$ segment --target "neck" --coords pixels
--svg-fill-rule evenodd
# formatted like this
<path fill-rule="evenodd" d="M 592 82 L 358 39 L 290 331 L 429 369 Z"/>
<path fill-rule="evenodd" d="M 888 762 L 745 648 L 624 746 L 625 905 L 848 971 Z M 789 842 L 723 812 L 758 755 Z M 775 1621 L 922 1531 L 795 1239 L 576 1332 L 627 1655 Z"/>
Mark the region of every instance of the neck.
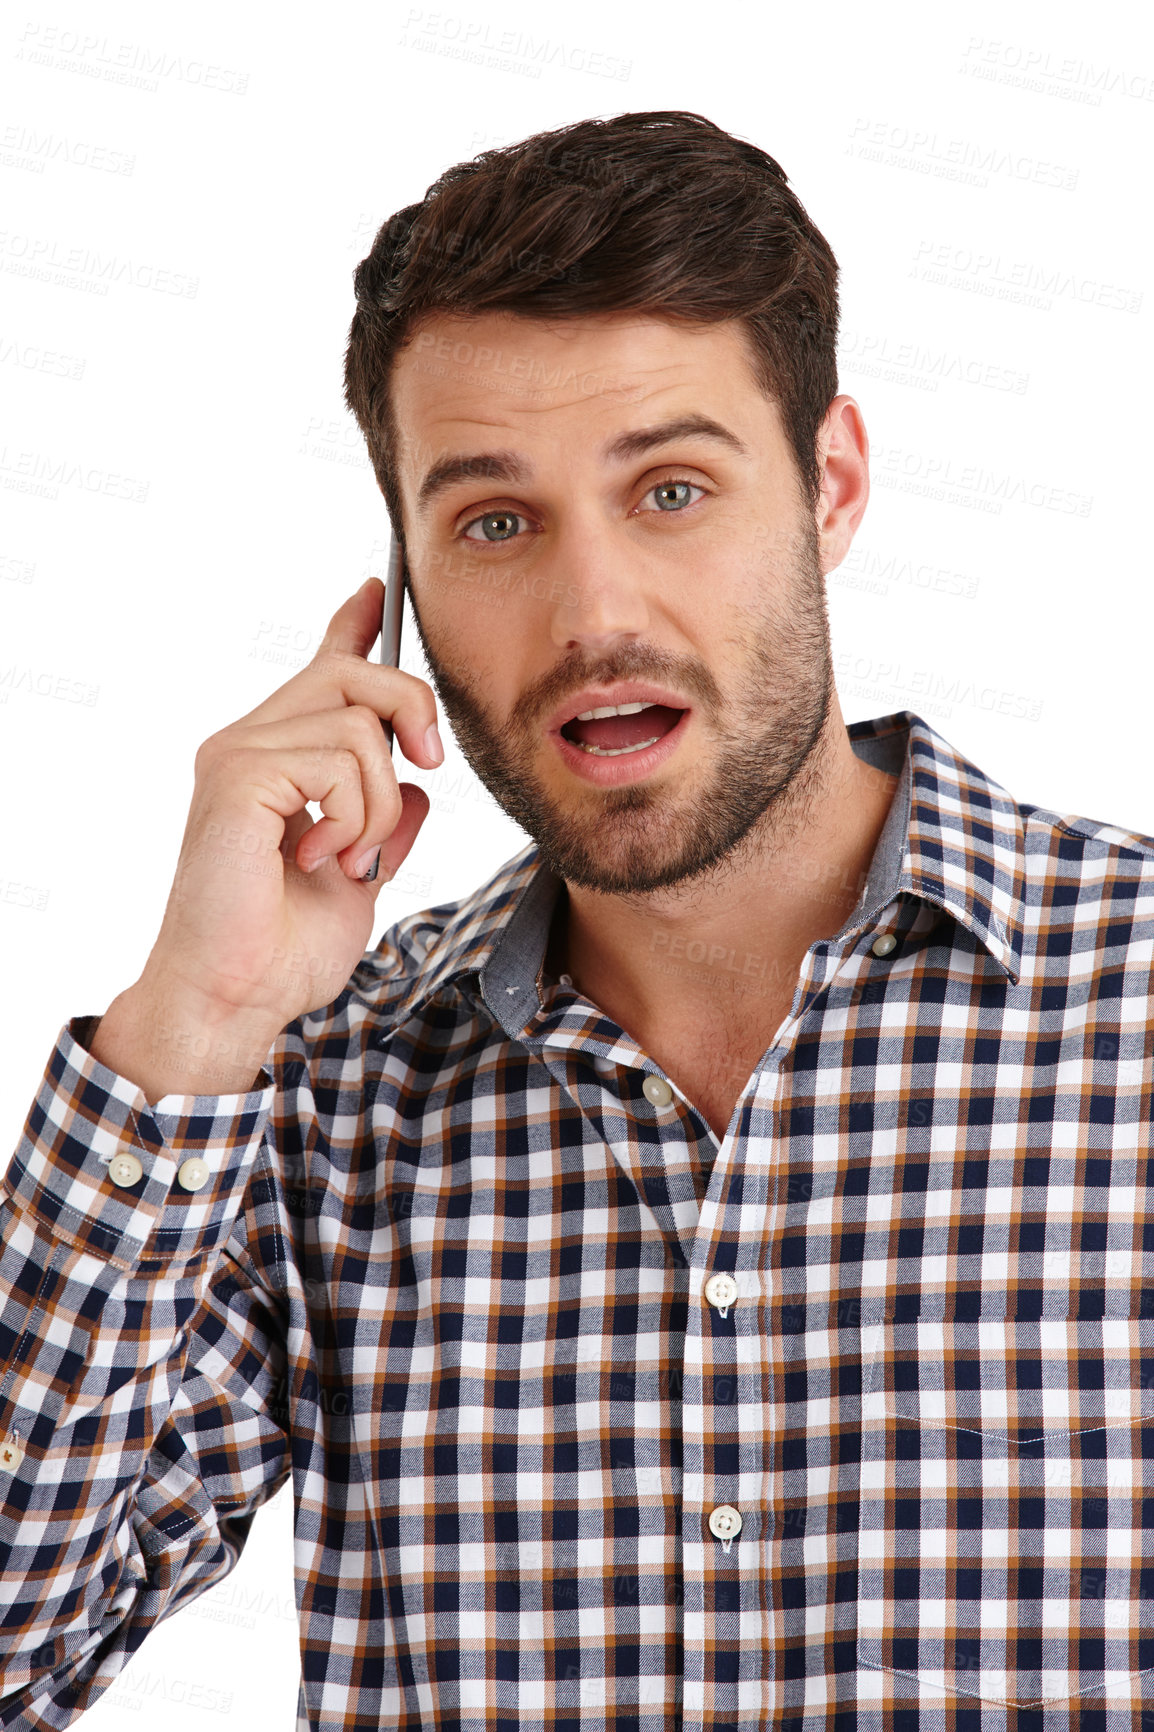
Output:
<path fill-rule="evenodd" d="M 895 778 L 872 768 L 854 755 L 835 696 L 818 745 L 795 784 L 720 866 L 690 882 L 643 895 L 605 895 L 569 885 L 558 900 L 546 966 L 554 976 L 567 972 L 575 986 L 641 1040 L 640 1030 L 682 1024 L 686 1030 L 778 1018 L 791 1002 L 801 962 L 811 944 L 838 931 L 856 905 L 897 784 Z"/>

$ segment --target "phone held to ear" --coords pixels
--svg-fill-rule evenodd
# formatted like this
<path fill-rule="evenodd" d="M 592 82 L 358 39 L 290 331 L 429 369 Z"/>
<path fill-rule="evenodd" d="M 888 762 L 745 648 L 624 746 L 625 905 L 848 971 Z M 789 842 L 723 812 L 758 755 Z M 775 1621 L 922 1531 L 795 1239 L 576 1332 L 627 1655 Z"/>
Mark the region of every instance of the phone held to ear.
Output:
<path fill-rule="evenodd" d="M 380 664 L 398 668 L 404 597 L 404 561 L 395 533 L 391 533 L 389 557 L 382 616 Z M 391 752 L 393 744 L 393 730 L 389 722 L 382 718 L 382 725 Z"/>

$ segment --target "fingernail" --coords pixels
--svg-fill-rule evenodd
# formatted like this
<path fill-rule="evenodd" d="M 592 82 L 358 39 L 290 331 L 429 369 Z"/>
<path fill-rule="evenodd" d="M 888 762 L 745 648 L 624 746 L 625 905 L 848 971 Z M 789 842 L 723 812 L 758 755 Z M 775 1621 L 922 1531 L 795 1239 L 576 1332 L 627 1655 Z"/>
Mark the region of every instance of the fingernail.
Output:
<path fill-rule="evenodd" d="M 304 869 L 306 873 L 313 873 L 326 863 L 332 856 L 324 856 L 306 865 Z"/>
<path fill-rule="evenodd" d="M 424 741 L 426 753 L 434 762 L 439 764 L 444 759 L 444 751 L 437 727 L 435 723 L 430 725 L 425 734 Z"/>
<path fill-rule="evenodd" d="M 375 881 L 378 872 L 380 856 L 380 846 L 367 850 L 354 864 L 354 877 L 370 882 Z"/>

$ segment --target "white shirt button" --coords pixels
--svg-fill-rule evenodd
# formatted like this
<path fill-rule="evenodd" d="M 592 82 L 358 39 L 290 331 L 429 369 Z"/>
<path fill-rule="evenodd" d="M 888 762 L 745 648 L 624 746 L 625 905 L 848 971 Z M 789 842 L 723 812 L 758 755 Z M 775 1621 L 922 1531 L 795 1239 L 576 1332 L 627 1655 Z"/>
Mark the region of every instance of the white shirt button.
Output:
<path fill-rule="evenodd" d="M 25 1452 L 22 1446 L 14 1440 L 10 1439 L 0 1444 L 0 1471 L 11 1472 L 15 1471 L 24 1459 Z"/>
<path fill-rule="evenodd" d="M 644 1095 L 655 1106 L 661 1108 L 668 1106 L 673 1097 L 673 1092 L 669 1084 L 663 1078 L 647 1073 L 642 1086 Z"/>
<path fill-rule="evenodd" d="M 109 1162 L 108 1172 L 113 1183 L 121 1187 L 130 1187 L 138 1183 L 143 1173 L 143 1167 L 138 1157 L 129 1151 L 115 1155 Z"/>
<path fill-rule="evenodd" d="M 208 1181 L 210 1174 L 207 1164 L 198 1157 L 190 1157 L 181 1164 L 177 1174 L 178 1183 L 186 1190 L 192 1192 L 201 1189 Z"/>
<path fill-rule="evenodd" d="M 897 947 L 897 940 L 892 933 L 885 933 L 876 938 L 871 947 L 873 954 L 878 957 L 885 957 L 891 954 Z"/>
<path fill-rule="evenodd" d="M 743 1519 L 739 1511 L 731 1505 L 721 1505 L 712 1510 L 708 1519 L 709 1530 L 717 1539 L 730 1540 L 741 1530 Z"/>
<path fill-rule="evenodd" d="M 722 1316 L 726 1315 L 728 1308 L 734 1304 L 738 1295 L 737 1281 L 729 1273 L 719 1272 L 710 1276 L 704 1284 L 704 1296 L 710 1304 L 719 1309 Z"/>

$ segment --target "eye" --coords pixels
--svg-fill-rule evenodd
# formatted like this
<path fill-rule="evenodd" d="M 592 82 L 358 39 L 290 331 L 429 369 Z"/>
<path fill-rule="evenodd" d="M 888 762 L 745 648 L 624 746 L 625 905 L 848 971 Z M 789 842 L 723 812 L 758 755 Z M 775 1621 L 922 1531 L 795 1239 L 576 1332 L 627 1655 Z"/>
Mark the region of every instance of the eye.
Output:
<path fill-rule="evenodd" d="M 645 497 L 655 496 L 656 500 L 656 509 L 660 511 L 679 511 L 688 505 L 697 502 L 689 497 L 691 492 L 703 496 L 706 490 L 683 479 L 670 477 L 650 488 Z"/>
<path fill-rule="evenodd" d="M 515 524 L 526 521 L 520 514 L 503 509 L 486 513 L 467 524 L 462 532 L 464 538 L 476 541 L 503 542 L 516 538 Z M 474 535 L 470 533 L 479 524 L 482 530 L 481 535 Z"/>

